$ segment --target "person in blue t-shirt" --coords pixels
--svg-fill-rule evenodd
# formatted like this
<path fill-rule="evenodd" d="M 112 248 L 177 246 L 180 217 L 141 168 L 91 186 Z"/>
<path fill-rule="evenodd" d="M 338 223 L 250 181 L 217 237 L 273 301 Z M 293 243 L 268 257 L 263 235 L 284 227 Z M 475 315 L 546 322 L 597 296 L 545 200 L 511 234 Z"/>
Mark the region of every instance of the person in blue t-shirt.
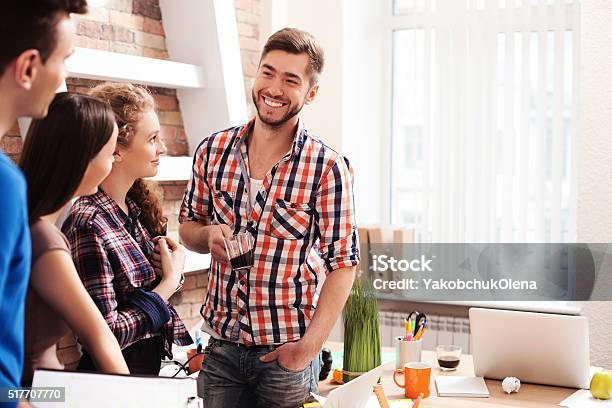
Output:
<path fill-rule="evenodd" d="M 14 125 L 18 117 L 44 117 L 56 91 L 66 78 L 65 60 L 73 51 L 74 24 L 70 18 L 70 13 L 85 13 L 87 9 L 87 0 L 1 0 L 0 5 L 0 127 L 0 138 Z M 0 151 L 0 223 L 3 239 L 0 248 L 0 387 L 19 387 L 22 373 L 23 359 L 24 313 L 25 297 L 29 276 L 31 249 L 27 210 L 26 183 L 19 169 Z M 16 406 L 13 402 L 1 406 Z"/>

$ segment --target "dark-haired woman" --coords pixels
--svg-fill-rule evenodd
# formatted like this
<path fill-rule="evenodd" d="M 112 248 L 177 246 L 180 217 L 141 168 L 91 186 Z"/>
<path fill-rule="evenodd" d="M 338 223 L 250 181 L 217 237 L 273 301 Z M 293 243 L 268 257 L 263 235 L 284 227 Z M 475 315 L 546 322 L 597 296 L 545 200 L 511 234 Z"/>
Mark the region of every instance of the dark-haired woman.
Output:
<path fill-rule="evenodd" d="M 163 235 L 166 220 L 162 215 L 159 200 L 142 179 L 157 174 L 160 157 L 166 150 L 159 134 L 160 128 L 151 94 L 143 88 L 127 84 L 102 84 L 92 90 L 91 94 L 107 102 L 112 107 L 119 129 L 117 147 L 112 171 L 102 183 L 98 194 L 78 199 L 63 226 L 72 248 L 72 255 L 84 285 L 95 302 L 119 342 L 130 371 L 137 374 L 158 374 L 163 356 L 171 356 L 171 344 L 185 345 L 193 342 L 173 307 L 168 304 L 168 298 L 180 287 L 185 256 L 185 250 L 172 239 L 164 237 L 154 240 L 156 236 Z M 155 241 L 162 257 L 160 276 L 158 277 L 152 264 Z M 94 368 L 87 348 L 78 369 L 90 370 Z"/>
<path fill-rule="evenodd" d="M 90 350 L 99 370 L 104 372 L 129 374 L 128 369 L 117 342 L 96 306 L 83 286 L 76 271 L 65 236 L 55 225 L 59 215 L 73 197 L 95 193 L 99 184 L 110 173 L 118 131 L 111 108 L 103 102 L 88 96 L 61 93 L 56 95 L 45 118 L 33 121 L 26 138 L 20 162 L 28 184 L 28 203 L 32 249 L 32 269 L 26 301 L 25 355 L 22 385 L 30 386 L 35 368 L 64 369 L 56 354 L 56 345 L 60 338 L 69 332 L 69 327 L 77 335 L 81 343 Z"/>

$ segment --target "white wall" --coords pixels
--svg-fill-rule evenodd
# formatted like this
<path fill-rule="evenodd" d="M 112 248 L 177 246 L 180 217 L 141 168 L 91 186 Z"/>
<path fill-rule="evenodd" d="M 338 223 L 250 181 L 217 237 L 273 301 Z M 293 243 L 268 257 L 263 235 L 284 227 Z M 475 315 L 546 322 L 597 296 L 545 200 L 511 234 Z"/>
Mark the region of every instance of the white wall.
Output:
<path fill-rule="evenodd" d="M 387 196 L 390 166 L 387 158 L 391 158 L 387 143 L 390 126 L 390 118 L 387 114 L 390 103 L 389 79 L 391 70 L 390 41 L 380 29 L 381 22 L 385 19 L 388 8 L 383 6 L 388 2 L 365 0 L 345 0 L 346 4 L 343 18 L 344 70 L 342 79 L 344 100 L 343 109 L 343 129 L 342 140 L 344 151 L 351 161 L 355 170 L 355 193 L 357 217 L 361 224 L 387 224 L 389 219 L 389 200 Z"/>
<path fill-rule="evenodd" d="M 205 78 L 205 88 L 193 89 L 178 89 L 177 95 L 181 106 L 181 111 L 189 144 L 190 154 L 193 154 L 203 138 L 218 130 L 243 123 L 248 119 L 236 19 L 234 4 L 223 0 L 202 1 L 198 0 L 184 0 L 180 7 L 172 0 L 161 0 L 160 5 L 164 18 L 164 25 L 169 53 L 173 60 L 196 65 L 202 68 Z M 194 38 L 198 39 L 197 47 L 193 45 Z M 205 111 L 207 120 L 202 120 L 202 116 Z"/>
<path fill-rule="evenodd" d="M 318 38 L 325 50 L 326 64 L 320 80 L 319 94 L 313 104 L 304 108 L 302 115 L 309 130 L 349 158 L 355 173 L 355 192 L 357 217 L 360 224 L 380 223 L 387 219 L 386 203 L 383 192 L 387 190 L 384 182 L 387 178 L 383 173 L 381 138 L 385 131 L 387 120 L 383 115 L 386 94 L 382 76 L 391 65 L 385 60 L 384 38 L 374 28 L 384 16 L 385 7 L 375 7 L 371 0 L 312 0 L 308 2 L 300 2 L 292 0 L 264 0 L 264 8 L 268 17 L 262 32 L 265 37 L 276 30 L 286 26 L 290 26 L 306 30 Z"/>
<path fill-rule="evenodd" d="M 612 3 L 608 0 L 582 0 L 581 21 L 580 106 L 580 117 L 581 129 L 578 136 L 577 191 L 578 200 L 577 219 L 578 242 L 612 242 L 612 77 L 610 69 L 612 62 Z M 591 331 L 591 355 L 592 363 L 612 369 L 612 302 L 583 302 L 583 315 L 589 316 Z"/>
<path fill-rule="evenodd" d="M 290 0 L 274 0 L 273 7 L 272 32 L 284 27 L 294 27 L 307 31 L 319 39 L 324 47 L 326 59 L 323 74 L 320 78 L 320 88 L 316 99 L 313 104 L 305 106 L 301 115 L 305 122 L 308 129 L 336 149 L 340 149 L 342 128 L 341 123 L 342 89 L 340 82 L 342 67 L 342 61 L 341 26 L 336 19 L 342 15 L 342 1 L 311 0 L 307 2 L 297 2 Z"/>

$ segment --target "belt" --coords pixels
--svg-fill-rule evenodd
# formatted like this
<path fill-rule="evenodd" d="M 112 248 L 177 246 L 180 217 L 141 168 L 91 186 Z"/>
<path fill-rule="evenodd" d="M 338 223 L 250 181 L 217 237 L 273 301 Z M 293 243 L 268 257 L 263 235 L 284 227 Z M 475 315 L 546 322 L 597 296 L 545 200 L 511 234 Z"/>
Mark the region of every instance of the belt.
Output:
<path fill-rule="evenodd" d="M 261 345 L 248 345 L 223 339 L 213 339 L 213 341 L 220 342 L 218 343 L 227 345 L 241 349 L 252 350 L 264 350 L 273 351 L 283 344 Z"/>

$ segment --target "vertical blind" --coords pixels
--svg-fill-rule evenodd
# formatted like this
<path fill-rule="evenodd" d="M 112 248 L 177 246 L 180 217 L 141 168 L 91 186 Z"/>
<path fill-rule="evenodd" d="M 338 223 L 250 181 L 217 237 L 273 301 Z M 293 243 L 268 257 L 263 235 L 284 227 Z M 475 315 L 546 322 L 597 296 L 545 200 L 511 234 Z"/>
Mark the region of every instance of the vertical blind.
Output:
<path fill-rule="evenodd" d="M 414 226 L 419 240 L 437 242 L 568 242 L 576 239 L 575 141 L 577 121 L 578 1 L 564 0 L 395 0 L 389 30 L 392 40 L 392 53 L 391 218 L 392 223 Z"/>

